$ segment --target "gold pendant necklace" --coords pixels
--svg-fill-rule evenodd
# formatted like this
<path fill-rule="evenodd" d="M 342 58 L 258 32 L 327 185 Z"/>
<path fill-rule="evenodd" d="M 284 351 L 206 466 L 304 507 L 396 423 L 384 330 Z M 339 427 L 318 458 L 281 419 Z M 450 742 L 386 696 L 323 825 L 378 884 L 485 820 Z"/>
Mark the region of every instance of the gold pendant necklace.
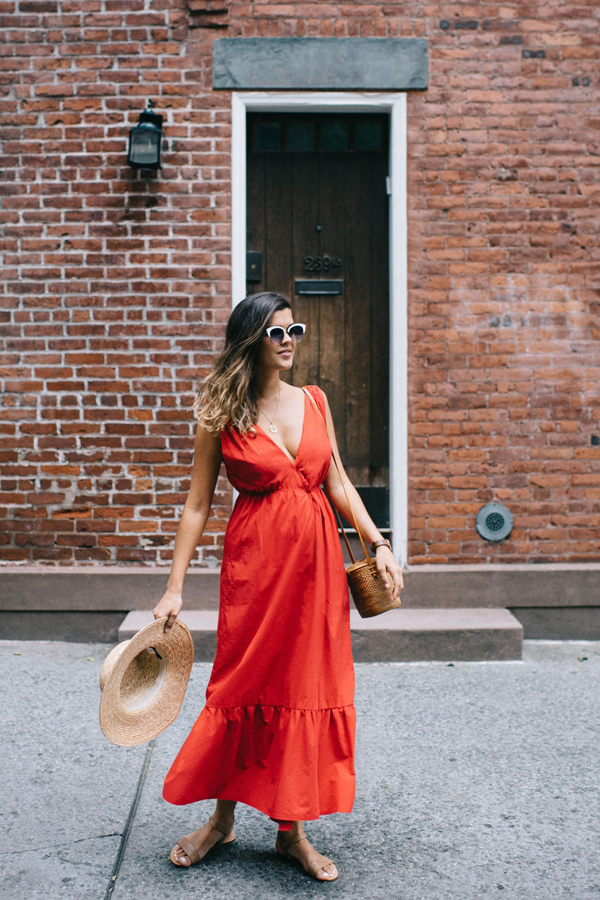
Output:
<path fill-rule="evenodd" d="M 270 422 L 269 429 L 270 433 L 277 433 L 278 429 L 274 423 L 266 414 L 259 405 L 257 402 L 257 407 Z M 280 400 L 281 392 L 281 381 L 280 383 L 280 387 L 276 409 L 275 410 L 274 417 L 276 416 Z"/>

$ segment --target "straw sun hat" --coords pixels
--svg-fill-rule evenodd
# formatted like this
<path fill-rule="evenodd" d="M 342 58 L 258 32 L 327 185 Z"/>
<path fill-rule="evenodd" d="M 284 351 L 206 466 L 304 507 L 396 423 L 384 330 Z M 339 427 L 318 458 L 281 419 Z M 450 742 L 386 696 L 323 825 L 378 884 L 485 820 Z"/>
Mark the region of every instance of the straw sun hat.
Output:
<path fill-rule="evenodd" d="M 123 746 L 133 746 L 149 740 L 161 733 L 175 720 L 183 702 L 194 658 L 193 641 L 188 627 L 177 618 L 169 632 L 165 633 L 163 628 L 168 617 L 161 617 L 142 629 L 132 638 L 117 645 L 106 657 L 100 673 L 100 686 L 102 693 L 99 712 L 102 731 L 111 742 Z"/>

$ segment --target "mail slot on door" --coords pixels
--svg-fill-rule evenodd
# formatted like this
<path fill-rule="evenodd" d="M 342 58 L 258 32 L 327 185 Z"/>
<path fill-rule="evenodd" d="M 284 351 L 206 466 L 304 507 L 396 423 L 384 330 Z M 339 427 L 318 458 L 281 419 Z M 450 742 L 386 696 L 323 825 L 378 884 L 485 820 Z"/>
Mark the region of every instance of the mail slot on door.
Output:
<path fill-rule="evenodd" d="M 340 295 L 343 291 L 343 279 L 333 280 L 305 280 L 295 279 L 295 295 Z"/>

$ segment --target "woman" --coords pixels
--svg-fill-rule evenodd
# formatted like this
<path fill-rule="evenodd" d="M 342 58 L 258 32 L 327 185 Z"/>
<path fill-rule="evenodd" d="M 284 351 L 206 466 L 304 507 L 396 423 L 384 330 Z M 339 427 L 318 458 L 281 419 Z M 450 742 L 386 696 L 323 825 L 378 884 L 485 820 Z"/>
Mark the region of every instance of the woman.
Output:
<path fill-rule="evenodd" d="M 213 846 L 234 841 L 234 810 L 237 800 L 253 806 L 279 823 L 276 852 L 299 862 L 316 880 L 331 881 L 339 877 L 335 864 L 312 848 L 302 829 L 302 821 L 335 812 L 351 812 L 354 799 L 354 676 L 349 627 L 349 599 L 342 552 L 334 516 L 321 485 L 346 520 L 350 518 L 342 477 L 362 533 L 376 545 L 377 567 L 396 597 L 402 585 L 401 569 L 344 473 L 339 457 L 330 410 L 324 393 L 314 385 L 305 390 L 280 381 L 280 374 L 290 369 L 305 326 L 294 322 L 290 302 L 277 292 L 248 296 L 233 310 L 227 325 L 225 347 L 205 381 L 194 407 L 198 420 L 191 485 L 176 537 L 172 568 L 166 592 L 153 611 L 156 618 L 166 616 L 165 631 L 169 630 L 181 609 L 183 578 L 207 522 L 221 461 L 225 463 L 229 480 L 239 492 L 226 532 L 221 575 L 217 651 L 206 694 L 206 704 L 166 776 L 162 797 L 176 805 L 217 798 L 215 813 L 203 827 L 178 841 L 169 856 L 175 865 L 188 866 L 202 859 Z M 334 452 L 340 472 L 331 461 Z"/>

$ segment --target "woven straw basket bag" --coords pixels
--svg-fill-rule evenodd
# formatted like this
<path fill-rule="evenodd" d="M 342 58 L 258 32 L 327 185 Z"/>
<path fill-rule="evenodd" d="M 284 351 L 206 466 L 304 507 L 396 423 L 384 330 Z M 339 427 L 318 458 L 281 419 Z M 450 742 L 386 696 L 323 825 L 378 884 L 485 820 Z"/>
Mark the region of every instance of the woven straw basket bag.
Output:
<path fill-rule="evenodd" d="M 393 586 L 389 589 L 385 587 L 383 580 L 378 570 L 375 558 L 370 556 L 358 524 L 351 504 L 334 454 L 332 454 L 354 522 L 355 528 L 366 556 L 356 561 L 338 511 L 334 508 L 352 563 L 346 570 L 347 577 L 352 597 L 360 616 L 364 618 L 376 616 L 384 612 L 401 606 L 400 597 L 392 599 Z M 318 411 L 326 431 L 326 423 L 320 410 L 310 392 L 305 391 Z"/>

